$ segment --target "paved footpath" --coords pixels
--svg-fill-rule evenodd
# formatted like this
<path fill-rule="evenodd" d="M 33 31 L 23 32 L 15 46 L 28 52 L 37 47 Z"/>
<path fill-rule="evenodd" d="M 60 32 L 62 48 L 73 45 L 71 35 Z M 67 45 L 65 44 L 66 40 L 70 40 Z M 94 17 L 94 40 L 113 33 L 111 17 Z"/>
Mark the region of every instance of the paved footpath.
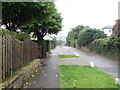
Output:
<path fill-rule="evenodd" d="M 25 86 L 25 88 L 60 88 L 59 77 L 59 72 L 58 68 L 57 59 L 58 59 L 56 54 L 54 53 L 56 52 L 52 52 L 52 54 L 49 54 L 51 55 L 47 58 L 46 59 L 45 61 L 44 59 L 44 64 L 45 62 L 46 66 L 40 66 L 41 70 L 42 68 L 42 73 L 41 74 L 36 76 L 32 81 L 31 79 L 31 85 Z"/>
<path fill-rule="evenodd" d="M 51 55 L 45 60 L 44 59 L 44 63 L 46 63 L 46 66 L 43 66 L 41 67 L 43 72 L 39 75 L 34 78 L 31 82 L 31 85 L 27 86 L 27 88 L 58 88 L 60 87 L 59 76 L 59 72 L 58 65 L 89 65 L 89 62 L 94 62 L 96 66 L 102 69 L 102 70 L 116 78 L 118 78 L 118 62 L 117 60 L 113 60 L 103 56 L 93 53 L 84 51 L 69 47 L 64 47 L 64 46 L 62 47 L 57 47 L 53 50 Z M 81 56 L 78 58 L 70 58 L 62 59 L 58 59 L 57 55 L 62 54 L 75 54 L 75 52 Z"/>

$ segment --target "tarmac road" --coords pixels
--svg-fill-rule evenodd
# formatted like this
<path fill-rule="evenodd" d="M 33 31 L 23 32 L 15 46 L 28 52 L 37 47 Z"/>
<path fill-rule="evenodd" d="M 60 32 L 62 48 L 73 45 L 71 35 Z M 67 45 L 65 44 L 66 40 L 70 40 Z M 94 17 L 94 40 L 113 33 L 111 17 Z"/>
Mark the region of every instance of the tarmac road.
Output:
<path fill-rule="evenodd" d="M 114 60 L 101 55 L 90 52 L 84 51 L 74 48 L 70 47 L 63 46 L 61 47 L 57 47 L 53 50 L 50 52 L 52 52 L 50 56 L 45 60 L 44 59 L 44 63 L 46 63 L 46 66 L 43 66 L 41 67 L 43 72 L 32 80 L 31 83 L 31 85 L 27 86 L 24 87 L 31 88 L 60 88 L 59 76 L 59 72 L 58 65 L 89 65 L 89 62 L 94 62 L 95 66 L 99 67 L 100 68 L 107 73 L 111 75 L 115 78 L 120 78 L 118 75 L 118 60 Z M 58 55 L 63 54 L 73 54 L 71 55 L 75 54 L 75 51 L 78 55 L 79 53 L 79 58 L 74 58 L 60 59 L 56 56 Z M 120 84 L 120 81 L 119 82 Z"/>

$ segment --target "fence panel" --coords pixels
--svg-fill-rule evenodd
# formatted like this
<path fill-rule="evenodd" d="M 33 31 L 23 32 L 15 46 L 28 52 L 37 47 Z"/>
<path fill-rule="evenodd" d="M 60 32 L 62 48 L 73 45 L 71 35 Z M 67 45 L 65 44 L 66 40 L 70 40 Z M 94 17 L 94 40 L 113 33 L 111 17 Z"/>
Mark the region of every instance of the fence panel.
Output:
<path fill-rule="evenodd" d="M 10 76 L 12 76 L 14 72 L 18 70 L 22 67 L 28 64 L 28 62 L 32 62 L 31 61 L 38 58 L 39 53 L 37 44 L 32 42 L 32 41 L 29 40 L 22 42 L 18 40 L 12 35 L 6 34 L 8 35 L 4 35 L 0 36 L 0 82 Z"/>
<path fill-rule="evenodd" d="M 0 35 L 0 84 L 2 81 L 2 35 Z"/>
<path fill-rule="evenodd" d="M 2 35 L 2 79 L 5 79 L 6 77 L 6 35 Z"/>
<path fill-rule="evenodd" d="M 13 35 L 9 34 L 3 34 L 5 35 L 0 35 L 0 82 L 8 77 L 13 75 L 15 71 L 19 70 L 22 67 L 28 64 L 28 62 L 30 62 L 35 59 L 40 58 L 45 58 L 46 56 L 46 52 L 50 51 L 47 48 L 48 46 L 46 42 L 43 46 L 39 46 L 35 43 L 29 40 L 23 42 L 16 39 Z"/>

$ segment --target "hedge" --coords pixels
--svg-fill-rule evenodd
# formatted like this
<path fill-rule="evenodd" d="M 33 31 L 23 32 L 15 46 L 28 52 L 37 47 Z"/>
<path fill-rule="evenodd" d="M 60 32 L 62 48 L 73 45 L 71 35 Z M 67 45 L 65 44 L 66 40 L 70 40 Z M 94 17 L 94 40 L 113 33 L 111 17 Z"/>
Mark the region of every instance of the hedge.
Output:
<path fill-rule="evenodd" d="M 89 50 L 92 51 L 96 52 L 100 54 L 102 54 L 111 58 L 118 59 L 120 58 L 120 47 L 119 49 L 120 45 L 120 37 L 109 36 L 109 37 L 102 39 L 97 39 L 92 42 L 88 45 Z"/>

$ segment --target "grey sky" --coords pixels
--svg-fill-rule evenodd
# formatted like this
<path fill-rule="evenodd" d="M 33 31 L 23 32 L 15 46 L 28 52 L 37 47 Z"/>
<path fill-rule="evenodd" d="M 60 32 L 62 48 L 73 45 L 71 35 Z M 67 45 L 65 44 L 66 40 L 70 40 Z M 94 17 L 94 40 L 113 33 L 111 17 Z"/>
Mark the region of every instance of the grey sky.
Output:
<path fill-rule="evenodd" d="M 100 29 L 107 25 L 114 25 L 115 23 L 115 21 L 118 17 L 118 4 L 119 0 L 57 0 L 55 1 L 56 7 L 61 14 L 63 18 L 63 24 L 64 26 L 62 30 L 61 35 L 66 36 L 68 32 L 69 32 L 72 27 L 79 25 L 87 25 L 93 28 L 97 28 Z"/>

